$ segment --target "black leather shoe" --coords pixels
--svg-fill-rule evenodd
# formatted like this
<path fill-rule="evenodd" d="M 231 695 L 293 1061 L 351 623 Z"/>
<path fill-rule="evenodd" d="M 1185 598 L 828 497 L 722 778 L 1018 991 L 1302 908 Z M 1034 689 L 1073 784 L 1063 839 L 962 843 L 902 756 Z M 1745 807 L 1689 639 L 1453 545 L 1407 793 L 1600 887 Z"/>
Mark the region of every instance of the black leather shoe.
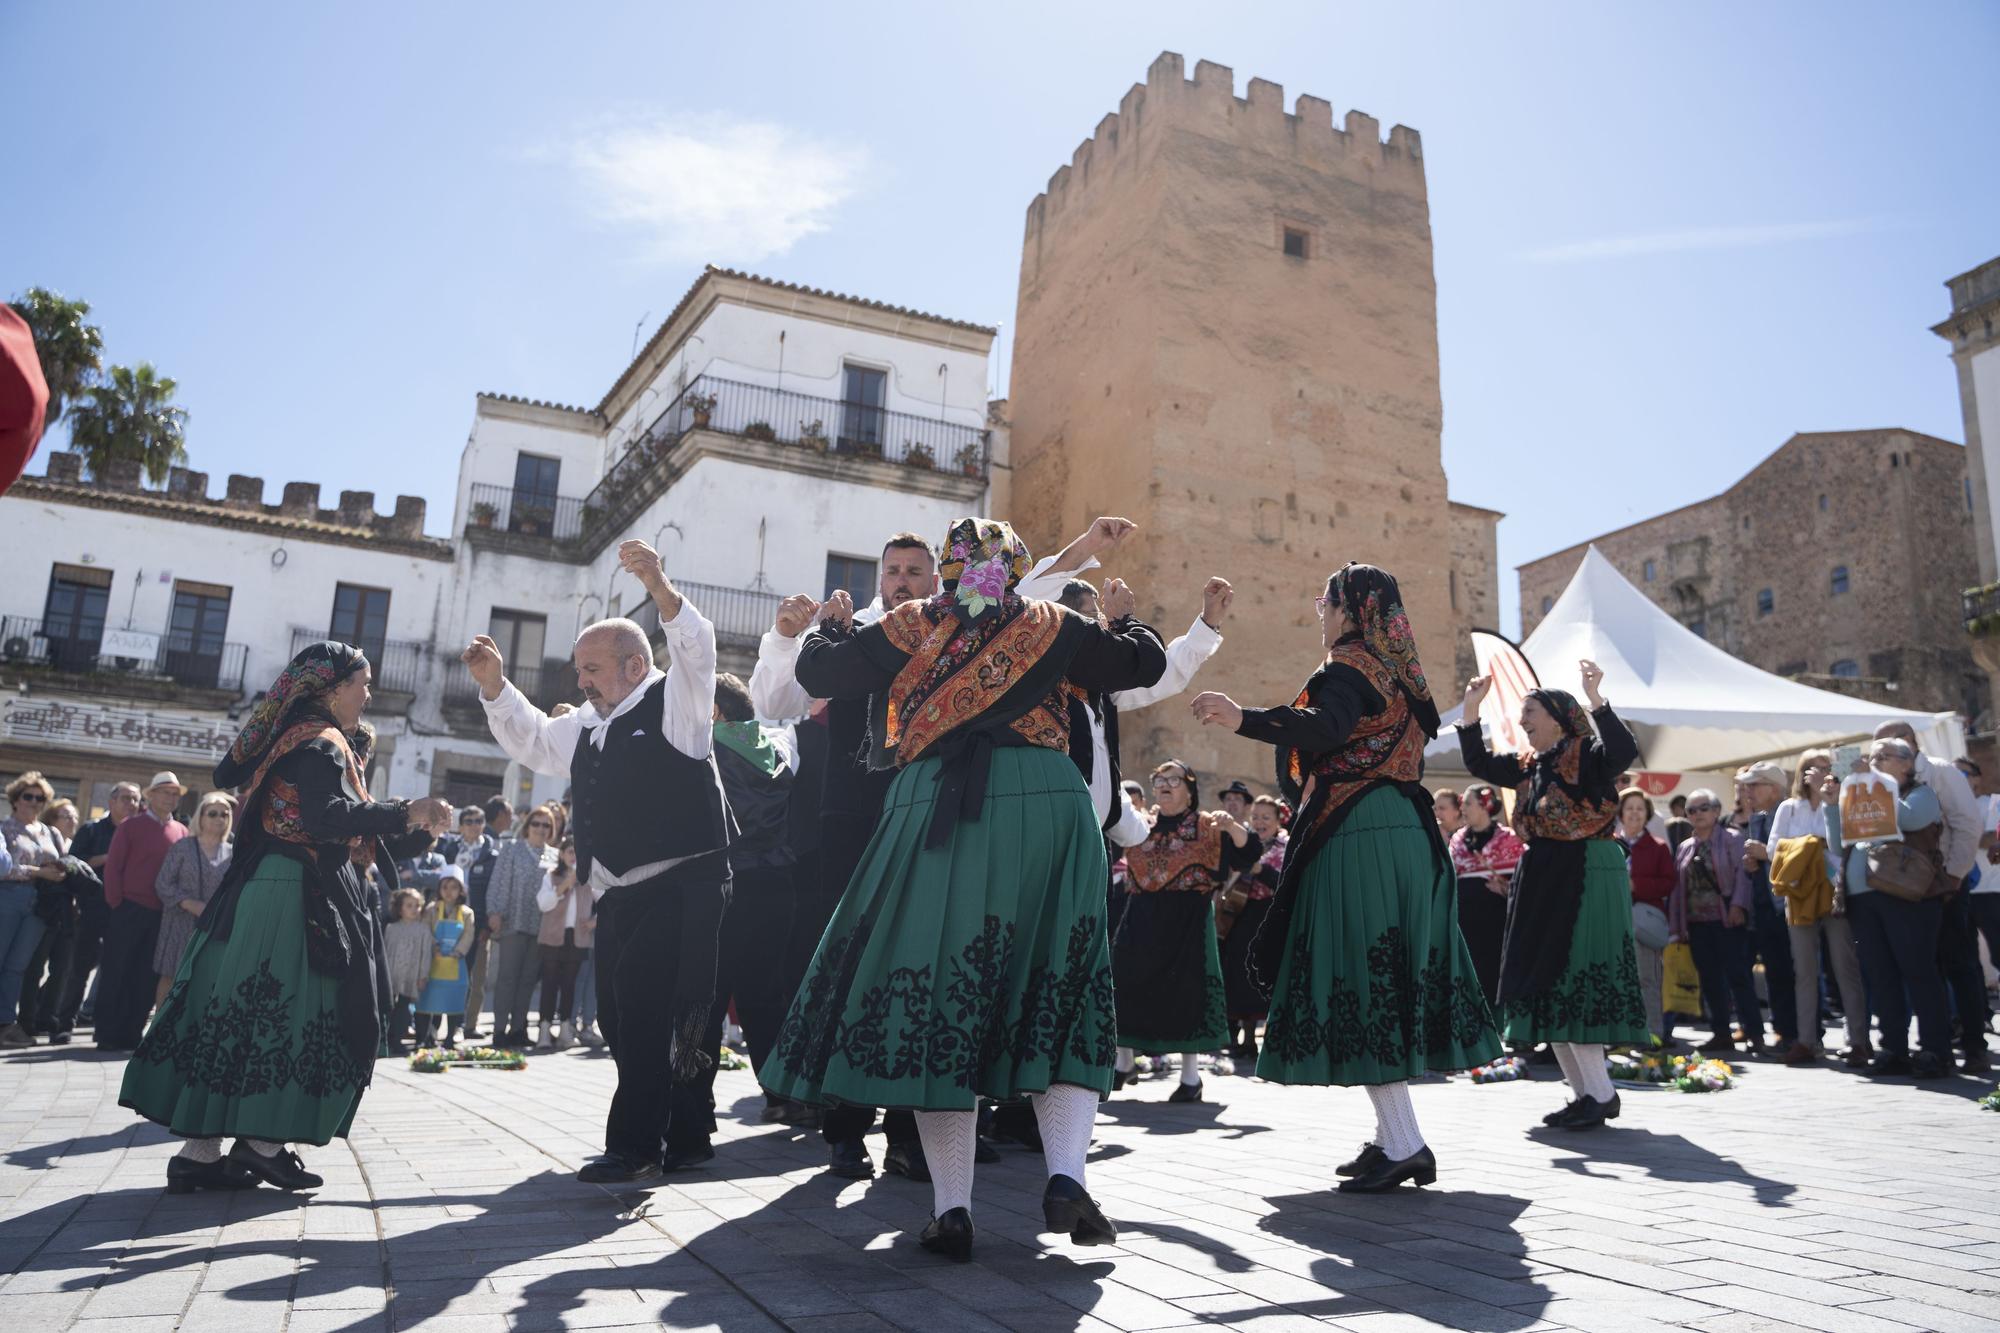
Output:
<path fill-rule="evenodd" d="M 970 1261 L 974 1237 L 974 1228 L 967 1208 L 951 1208 L 930 1222 L 921 1234 L 920 1243 L 925 1250 L 947 1256 L 956 1262 L 964 1263 Z"/>
<path fill-rule="evenodd" d="M 886 1149 L 883 1161 L 883 1171 L 887 1174 L 899 1175 L 918 1183 L 929 1183 L 932 1178 L 921 1144 L 917 1142 L 892 1143 Z"/>
<path fill-rule="evenodd" d="M 630 1184 L 655 1181 L 663 1174 L 659 1161 L 631 1159 L 617 1154 L 607 1154 L 586 1164 L 578 1173 L 577 1179 L 584 1183 L 609 1184 Z"/>
<path fill-rule="evenodd" d="M 1395 1161 L 1386 1157 L 1369 1169 L 1350 1179 L 1345 1180 L 1338 1186 L 1339 1192 L 1374 1193 L 1386 1192 L 1409 1180 L 1420 1186 L 1434 1183 L 1436 1175 L 1436 1159 L 1427 1145 L 1408 1158 Z"/>
<path fill-rule="evenodd" d="M 1191 1084 L 1180 1084 L 1166 1101 L 1173 1104 L 1190 1104 L 1203 1102 L 1203 1088 L 1201 1083 Z"/>
<path fill-rule="evenodd" d="M 1364 1144 L 1358 1156 L 1336 1168 L 1336 1175 L 1343 1177 L 1354 1177 L 1370 1169 L 1387 1158 L 1380 1146 L 1372 1142 Z"/>
<path fill-rule="evenodd" d="M 841 1178 L 855 1180 L 868 1180 L 874 1177 L 874 1167 L 862 1143 L 858 1140 L 831 1143 L 828 1173 Z"/>
<path fill-rule="evenodd" d="M 51 1046 L 61 1046 L 70 1044 L 72 1040 L 71 1030 L 61 1029 L 50 1034 L 48 1041 Z"/>
<path fill-rule="evenodd" d="M 1134 1070 L 1114 1071 L 1113 1093 L 1120 1091 L 1136 1081 L 1138 1076 L 1135 1068 Z"/>
<path fill-rule="evenodd" d="M 1874 1076 L 1893 1076 L 1910 1074 L 1912 1068 L 1910 1058 L 1907 1054 L 1883 1052 L 1876 1055 L 1867 1066 L 1867 1072 Z"/>
<path fill-rule="evenodd" d="M 1587 1096 L 1580 1098 L 1566 1116 L 1557 1123 L 1557 1127 L 1570 1130 L 1588 1130 L 1600 1127 L 1607 1121 L 1616 1117 L 1621 1111 L 1618 1095 L 1614 1093 L 1613 1098 L 1606 1103 Z"/>
<path fill-rule="evenodd" d="M 1983 1074 L 1991 1072 L 1993 1065 L 1990 1054 L 1984 1047 L 1964 1053 L 1960 1066 L 1962 1071 L 1969 1074 Z M 54 1036 L 50 1042 L 54 1044 Z"/>
<path fill-rule="evenodd" d="M 1580 1097 L 1571 1101 L 1555 1111 L 1547 1114 L 1542 1118 L 1542 1123 L 1546 1126 L 1554 1127 L 1560 1124 L 1574 1113 L 1583 1098 Z"/>
<path fill-rule="evenodd" d="M 1081 1246 L 1111 1244 L 1117 1241 L 1117 1230 L 1080 1183 L 1066 1175 L 1057 1174 L 1049 1176 L 1043 1199 L 1043 1209 L 1047 1232 L 1066 1233 L 1073 1243 Z"/>
<path fill-rule="evenodd" d="M 223 1158 L 206 1164 L 177 1156 L 169 1159 L 167 1170 L 167 1193 L 172 1194 L 186 1194 L 201 1190 L 232 1191 L 256 1187 L 257 1178 Z"/>
<path fill-rule="evenodd" d="M 1735 1042 L 1729 1036 L 1716 1036 L 1700 1044 L 1696 1049 L 1700 1052 L 1710 1054 L 1726 1052 L 1733 1052 L 1735 1048 Z"/>
<path fill-rule="evenodd" d="M 694 1147 L 680 1150 L 671 1150 L 665 1153 L 662 1160 L 662 1171 L 672 1171 L 693 1169 L 714 1160 L 717 1155 L 712 1145 L 704 1143 Z"/>
<path fill-rule="evenodd" d="M 279 1189 L 291 1191 L 315 1189 L 324 1185 L 323 1178 L 305 1169 L 299 1155 L 287 1148 L 281 1148 L 277 1153 L 267 1156 L 256 1151 L 244 1140 L 238 1139 L 232 1147 L 226 1161 L 247 1171 L 258 1179 Z"/>
<path fill-rule="evenodd" d="M 1920 1079 L 1931 1079 L 1942 1078 L 1953 1072 L 1949 1057 L 1930 1052 L 1922 1052 L 1915 1056 L 1911 1065 L 1911 1076 Z"/>

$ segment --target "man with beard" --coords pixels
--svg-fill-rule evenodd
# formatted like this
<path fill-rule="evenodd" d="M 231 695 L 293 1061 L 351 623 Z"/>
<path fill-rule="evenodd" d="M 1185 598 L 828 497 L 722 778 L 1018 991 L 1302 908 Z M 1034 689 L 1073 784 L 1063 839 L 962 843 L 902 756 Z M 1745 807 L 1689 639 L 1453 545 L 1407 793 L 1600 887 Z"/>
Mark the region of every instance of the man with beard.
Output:
<path fill-rule="evenodd" d="M 492 638 L 478 636 L 462 657 L 475 679 L 494 739 L 513 759 L 536 772 L 571 779 L 577 873 L 598 895 L 596 946 L 600 1009 L 618 1080 L 606 1126 L 606 1153 L 578 1173 L 584 1182 L 632 1184 L 714 1158 L 704 1080 L 716 1051 L 704 1043 L 715 988 L 718 930 L 729 891 L 727 848 L 733 832 L 712 750 L 717 668 L 715 629 L 668 581 L 657 553 L 641 540 L 621 543 L 619 564 L 645 587 L 658 609 L 671 670 L 657 669 L 644 631 L 628 619 L 605 620 L 587 627 L 574 646 L 575 669 L 587 706 L 551 719 L 505 679 L 503 660 Z"/>

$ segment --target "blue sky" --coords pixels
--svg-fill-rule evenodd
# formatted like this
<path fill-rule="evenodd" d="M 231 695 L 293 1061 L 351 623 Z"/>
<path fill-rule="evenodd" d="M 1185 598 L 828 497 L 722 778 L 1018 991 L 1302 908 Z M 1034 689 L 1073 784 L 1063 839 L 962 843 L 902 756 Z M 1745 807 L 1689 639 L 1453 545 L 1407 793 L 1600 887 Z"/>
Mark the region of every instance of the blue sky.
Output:
<path fill-rule="evenodd" d="M 727 14 L 656 4 L 76 5 L 16 0 L 0 5 L 12 204 L 0 217 L 0 290 L 46 285 L 93 302 L 113 360 L 149 359 L 181 382 L 194 467 L 287 480 L 428 496 L 439 529 L 479 389 L 591 405 L 707 260 L 1009 328 L 1025 205 L 1163 48 L 1260 76 L 1424 133 L 1440 302 L 1445 462 L 1455 497 L 1509 513 L 1500 531 L 1506 628 L 1516 626 L 1512 565 L 1722 488 L 1795 431 L 1896 425 L 1963 438 L 1946 345 L 1927 331 L 1947 311 L 1943 280 L 2000 253 L 2000 172 L 1985 77 L 2000 54 L 2000 5 L 1544 5 L 1280 4 L 752 6 Z"/>

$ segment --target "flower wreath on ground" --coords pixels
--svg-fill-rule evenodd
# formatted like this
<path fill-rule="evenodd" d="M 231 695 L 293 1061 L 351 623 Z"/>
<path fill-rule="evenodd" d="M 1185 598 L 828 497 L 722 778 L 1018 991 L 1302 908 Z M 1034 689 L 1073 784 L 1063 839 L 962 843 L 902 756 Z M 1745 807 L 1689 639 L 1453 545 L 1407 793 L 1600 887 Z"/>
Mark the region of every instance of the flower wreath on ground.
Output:
<path fill-rule="evenodd" d="M 454 1049 L 432 1047 L 418 1049 L 409 1056 L 408 1065 L 414 1072 L 441 1073 L 454 1066 L 508 1070 L 525 1069 L 529 1061 L 521 1051 L 499 1049 L 491 1047 L 474 1047 Z"/>

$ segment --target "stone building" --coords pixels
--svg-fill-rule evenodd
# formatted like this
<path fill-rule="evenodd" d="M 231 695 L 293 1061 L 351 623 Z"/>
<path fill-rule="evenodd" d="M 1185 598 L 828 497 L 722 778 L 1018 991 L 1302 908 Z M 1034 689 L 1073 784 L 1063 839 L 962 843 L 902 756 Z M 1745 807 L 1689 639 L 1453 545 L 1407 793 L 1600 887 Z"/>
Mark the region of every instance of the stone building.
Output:
<path fill-rule="evenodd" d="M 1996 333 L 1995 322 L 2000 316 L 2000 257 L 1947 281 L 1953 313 L 1931 330 L 1949 342 L 1961 400 L 1967 451 L 1967 469 L 1976 518 L 1975 529 L 1980 584 L 1991 584 L 2000 579 L 2000 557 L 1996 557 L 1996 533 L 2000 533 L 2000 333 Z"/>
<path fill-rule="evenodd" d="M 1722 494 L 1613 531 L 1519 567 L 1523 635 L 1530 633 L 1565 587 L 1588 546 L 1594 545 L 1633 583 L 1685 625 L 1734 655 L 1776 674 L 1909 708 L 1959 711 L 1976 720 L 1987 712 L 1986 679 L 1971 657 L 1961 622 L 1961 592 L 1976 575 L 1975 513 L 1963 446 L 1905 429 L 1798 433 Z"/>
<path fill-rule="evenodd" d="M 1449 507 L 1440 453 L 1441 407 L 1432 248 L 1420 135 L 1353 110 L 1336 129 L 1328 101 L 1302 94 L 1288 114 L 1280 86 L 1254 77 L 1239 99 L 1230 69 L 1202 60 L 1187 79 L 1181 55 L 1163 53 L 1027 209 L 1010 388 L 1013 520 L 1036 551 L 1052 549 L 1099 513 L 1127 514 L 1142 531 L 1109 571 L 1133 583 L 1146 617 L 1171 630 L 1187 621 L 1207 575 L 1225 574 L 1239 590 L 1224 647 L 1200 680 L 1251 704 L 1287 703 L 1319 657 L 1313 599 L 1330 571 L 1353 559 L 1395 572 L 1433 673 L 1452 672 L 1474 608 L 1498 600 L 1496 579 L 1453 600 L 1453 548 L 1478 547 L 1491 573 L 1493 514 Z M 1125 767 L 1173 754 L 1204 774 L 1270 782 L 1270 750 L 1194 724 L 1183 707 L 1167 703 L 1131 717 L 1123 732 Z"/>

